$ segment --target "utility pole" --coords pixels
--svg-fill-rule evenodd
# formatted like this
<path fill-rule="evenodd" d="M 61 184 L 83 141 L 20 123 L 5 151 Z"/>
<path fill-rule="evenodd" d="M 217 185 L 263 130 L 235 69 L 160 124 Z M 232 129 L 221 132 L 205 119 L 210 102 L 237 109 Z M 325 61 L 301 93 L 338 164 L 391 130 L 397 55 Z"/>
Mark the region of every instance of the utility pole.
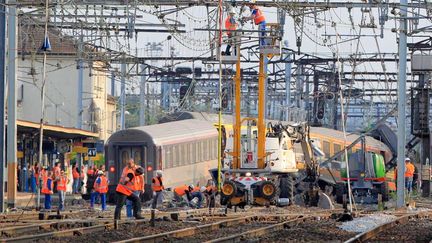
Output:
<path fill-rule="evenodd" d="M 284 57 L 287 62 L 285 64 L 285 120 L 288 121 L 289 121 L 290 117 L 289 114 L 291 103 L 291 91 L 290 87 L 291 71 L 291 62 L 291 52 L 287 50 L 285 50 L 285 57 Z M 284 44 L 287 49 L 289 45 L 288 40 L 285 40 L 284 43 Z"/>
<path fill-rule="evenodd" d="M 146 106 L 145 101 L 145 94 L 146 78 L 145 74 L 146 70 L 145 68 L 145 64 L 142 64 L 141 67 L 141 74 L 142 72 L 140 87 L 140 111 L 139 113 L 140 121 L 139 125 L 144 127 L 145 123 L 145 110 Z"/>
<path fill-rule="evenodd" d="M 77 127 L 78 129 L 82 129 L 83 111 L 83 84 L 84 68 L 82 56 L 83 54 L 83 37 L 82 32 L 81 34 L 78 46 L 78 63 L 77 67 L 78 69 L 78 93 L 77 98 L 78 110 L 77 123 Z"/>
<path fill-rule="evenodd" d="M 5 160 L 5 101 L 6 77 L 7 77 L 5 72 L 6 70 L 5 59 L 6 61 L 6 0 L 0 0 L 0 81 L 0 110 L 1 108 L 0 117 L 0 213 L 3 213 L 5 208 L 4 205 L 4 188 L 5 180 L 4 176 Z"/>
<path fill-rule="evenodd" d="M 114 71 L 111 75 L 111 94 L 114 98 L 115 94 L 115 81 L 116 75 L 115 77 Z"/>
<path fill-rule="evenodd" d="M 126 81 L 126 63 L 123 62 L 121 65 L 121 84 L 120 103 L 120 120 L 121 130 L 125 129 L 125 99 L 126 93 L 125 95 L 126 89 L 125 83 Z"/>
<path fill-rule="evenodd" d="M 8 62 L 8 98 L 7 115 L 8 119 L 7 134 L 7 156 L 8 166 L 7 201 L 8 207 L 15 208 L 15 203 L 17 188 L 17 163 L 16 159 L 17 149 L 16 124 L 16 76 L 17 70 L 16 66 L 17 48 L 17 14 L 15 5 L 13 4 L 8 5 Z"/>
<path fill-rule="evenodd" d="M 399 60 L 398 93 L 398 116 L 397 123 L 398 121 L 397 138 L 397 200 L 396 207 L 400 208 L 404 207 L 405 203 L 405 178 L 404 174 L 405 166 L 404 160 L 405 156 L 405 131 L 406 109 L 405 107 L 406 103 L 406 75 L 407 53 L 407 38 L 406 34 L 407 28 L 407 0 L 400 0 L 400 16 L 399 39 Z"/>

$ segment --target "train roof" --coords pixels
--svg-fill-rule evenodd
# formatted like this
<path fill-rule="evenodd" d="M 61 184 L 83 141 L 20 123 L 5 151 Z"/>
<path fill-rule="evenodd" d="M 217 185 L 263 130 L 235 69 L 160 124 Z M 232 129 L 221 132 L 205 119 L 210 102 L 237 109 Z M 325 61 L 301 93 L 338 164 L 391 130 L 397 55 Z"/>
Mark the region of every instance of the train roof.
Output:
<path fill-rule="evenodd" d="M 203 120 L 214 123 L 218 122 L 218 116 L 217 114 L 201 112 L 191 112 L 187 111 L 185 112 L 178 112 L 168 115 L 160 120 L 160 122 L 167 122 L 179 120 L 196 119 Z M 337 140 L 344 141 L 344 135 L 342 131 L 337 130 L 328 128 L 320 127 L 311 127 L 311 133 L 315 133 L 320 135 L 326 137 Z M 367 146 L 371 146 L 384 151 L 389 150 L 388 146 L 384 143 L 370 136 L 366 136 L 366 142 Z M 355 141 L 360 135 L 352 133 L 347 133 L 347 143 L 348 145 Z M 232 115 L 223 115 L 222 118 L 223 123 L 232 123 Z M 276 123 L 281 122 L 284 124 L 293 124 L 293 122 L 282 121 L 270 120 L 266 120 L 267 124 L 269 122 Z"/>
<path fill-rule="evenodd" d="M 218 133 L 212 123 L 207 121 L 195 119 L 186 119 L 188 120 L 175 121 L 166 123 L 137 127 L 131 128 L 119 131 L 115 133 L 109 138 L 108 143 L 123 142 L 137 142 L 139 141 L 144 142 L 149 142 L 150 139 L 154 145 L 165 145 L 180 142 L 184 142 L 201 138 L 212 137 L 218 136 Z"/>
<path fill-rule="evenodd" d="M 327 137 L 333 139 L 341 141 L 344 141 L 344 135 L 342 131 L 327 128 L 321 127 L 311 127 L 311 133 L 314 134 L 318 134 L 321 136 Z M 381 150 L 389 150 L 389 148 L 382 142 L 372 137 L 368 136 L 366 136 L 366 145 L 369 146 L 373 147 L 378 148 Z M 347 145 L 348 145 L 355 141 L 360 136 L 357 134 L 351 133 L 347 133 Z"/>

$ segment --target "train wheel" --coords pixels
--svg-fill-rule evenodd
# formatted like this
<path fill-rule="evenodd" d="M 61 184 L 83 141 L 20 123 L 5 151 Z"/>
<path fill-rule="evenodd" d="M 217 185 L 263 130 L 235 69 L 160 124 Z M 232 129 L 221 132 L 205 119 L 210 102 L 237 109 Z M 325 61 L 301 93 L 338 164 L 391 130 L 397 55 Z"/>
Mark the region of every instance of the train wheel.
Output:
<path fill-rule="evenodd" d="M 276 187 L 274 183 L 270 181 L 264 181 L 261 186 L 261 194 L 263 198 L 271 200 L 272 199 L 276 196 L 277 192 L 277 191 Z"/>

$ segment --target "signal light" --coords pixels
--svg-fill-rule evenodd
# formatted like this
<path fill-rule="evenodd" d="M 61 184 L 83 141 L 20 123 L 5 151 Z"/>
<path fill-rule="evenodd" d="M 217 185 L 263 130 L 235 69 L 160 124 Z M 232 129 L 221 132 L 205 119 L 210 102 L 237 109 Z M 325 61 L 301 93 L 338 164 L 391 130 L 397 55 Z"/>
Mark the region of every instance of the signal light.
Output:
<path fill-rule="evenodd" d="M 112 165 L 109 169 L 110 172 L 113 173 L 115 172 L 115 167 L 113 166 Z"/>

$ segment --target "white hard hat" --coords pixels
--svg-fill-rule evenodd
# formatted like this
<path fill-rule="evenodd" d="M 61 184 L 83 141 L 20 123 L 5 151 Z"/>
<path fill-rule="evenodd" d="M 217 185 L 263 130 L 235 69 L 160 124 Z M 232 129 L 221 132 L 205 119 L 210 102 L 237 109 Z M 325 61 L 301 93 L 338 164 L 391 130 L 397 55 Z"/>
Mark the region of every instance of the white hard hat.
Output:
<path fill-rule="evenodd" d="M 407 157 L 406 156 L 405 161 L 410 161 L 410 159 L 411 158 Z"/>
<path fill-rule="evenodd" d="M 191 185 L 190 183 L 189 188 L 193 189 L 195 187 L 192 183 Z"/>
<path fill-rule="evenodd" d="M 202 192 L 206 191 L 206 187 L 204 186 L 203 185 L 200 189 L 200 192 Z"/>
<path fill-rule="evenodd" d="M 158 176 L 162 176 L 163 174 L 164 173 L 160 170 L 157 170 L 156 173 Z"/>
<path fill-rule="evenodd" d="M 105 173 L 101 170 L 99 170 L 98 173 L 98 175 L 103 175 Z"/>
<path fill-rule="evenodd" d="M 229 13 L 230 14 L 236 14 L 236 10 L 234 8 L 230 8 Z"/>

